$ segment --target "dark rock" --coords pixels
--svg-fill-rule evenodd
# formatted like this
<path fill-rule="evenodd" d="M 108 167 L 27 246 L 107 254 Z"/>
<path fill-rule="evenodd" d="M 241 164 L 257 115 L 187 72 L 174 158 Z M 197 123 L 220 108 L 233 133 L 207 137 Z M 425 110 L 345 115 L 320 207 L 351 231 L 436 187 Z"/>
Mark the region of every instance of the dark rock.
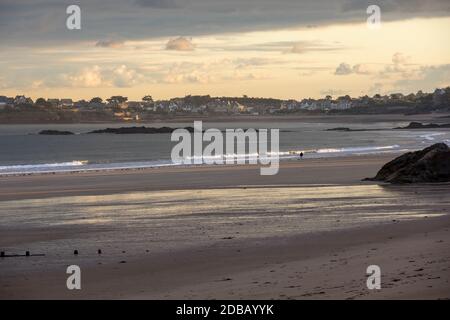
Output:
<path fill-rule="evenodd" d="M 91 134 L 99 134 L 103 133 L 118 134 L 155 134 L 172 133 L 177 128 L 163 127 L 159 128 L 147 127 L 143 126 L 141 127 L 130 127 L 110 128 L 95 130 L 88 133 Z M 194 132 L 194 128 L 192 127 L 187 127 L 183 129 L 185 129 L 190 132 Z"/>
<path fill-rule="evenodd" d="M 334 128 L 326 129 L 326 131 L 336 131 L 349 132 L 353 132 L 370 131 L 380 131 L 384 129 L 372 128 L 354 129 L 346 127 L 338 127 Z"/>
<path fill-rule="evenodd" d="M 440 128 L 450 128 L 450 124 L 440 124 L 442 125 L 431 123 L 427 124 L 423 124 L 418 122 L 410 122 L 408 126 L 404 127 L 397 127 L 393 129 L 421 129 Z"/>
<path fill-rule="evenodd" d="M 39 132 L 39 135 L 74 135 L 74 133 L 69 131 L 65 131 L 51 130 L 43 130 Z"/>
<path fill-rule="evenodd" d="M 335 127 L 337 128 L 326 129 L 326 131 L 344 131 L 349 132 L 347 131 L 351 131 L 353 130 L 347 127 Z"/>
<path fill-rule="evenodd" d="M 431 182 L 450 182 L 450 149 L 445 143 L 438 143 L 419 151 L 413 152 L 409 152 L 400 156 L 384 165 L 374 178 L 365 178 L 364 180 L 375 181 L 383 181 L 393 183 L 408 183 Z"/>

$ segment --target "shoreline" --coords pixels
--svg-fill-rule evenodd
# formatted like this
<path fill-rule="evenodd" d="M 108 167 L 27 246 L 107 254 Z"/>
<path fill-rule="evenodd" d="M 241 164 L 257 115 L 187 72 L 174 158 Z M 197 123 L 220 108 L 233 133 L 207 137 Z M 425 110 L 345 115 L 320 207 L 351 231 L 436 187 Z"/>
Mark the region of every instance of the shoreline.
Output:
<path fill-rule="evenodd" d="M 304 185 L 355 184 L 374 184 L 374 182 L 360 181 L 364 178 L 374 176 L 379 169 L 387 162 L 397 157 L 397 153 L 334 157 L 281 162 L 278 174 L 271 176 L 260 176 L 260 165 L 206 165 L 182 167 L 159 167 L 153 168 L 89 171 L 82 172 L 14 175 L 0 176 L 0 201 L 33 198 L 45 198 L 57 196 L 99 195 L 140 191 L 175 190 L 255 186 L 273 185 L 277 186 L 288 185 L 293 186 Z"/>
<path fill-rule="evenodd" d="M 243 115 L 235 116 L 208 116 L 200 117 L 186 116 L 163 119 L 155 119 L 137 122 L 129 121 L 100 121 L 78 122 L 17 122 L 11 121 L 5 122 L 0 119 L 0 125 L 59 125 L 92 124 L 147 124 L 170 123 L 180 123 L 197 121 L 212 122 L 245 122 L 249 121 L 254 122 L 277 121 L 284 122 L 322 122 L 326 123 L 352 122 L 358 122 L 361 124 L 377 122 L 390 122 L 413 121 L 428 121 L 443 122 L 448 121 L 450 113 L 444 112 L 442 113 L 427 113 L 406 115 L 402 113 L 384 114 L 317 114 L 266 116 Z"/>

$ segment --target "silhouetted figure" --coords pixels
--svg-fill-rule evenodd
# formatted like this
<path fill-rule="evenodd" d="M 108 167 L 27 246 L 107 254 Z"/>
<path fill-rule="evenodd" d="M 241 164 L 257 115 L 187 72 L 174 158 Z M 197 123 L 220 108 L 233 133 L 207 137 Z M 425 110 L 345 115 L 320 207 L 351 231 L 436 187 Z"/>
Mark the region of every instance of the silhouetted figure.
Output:
<path fill-rule="evenodd" d="M 300 159 L 302 159 L 304 154 L 303 153 L 302 151 L 300 154 Z"/>

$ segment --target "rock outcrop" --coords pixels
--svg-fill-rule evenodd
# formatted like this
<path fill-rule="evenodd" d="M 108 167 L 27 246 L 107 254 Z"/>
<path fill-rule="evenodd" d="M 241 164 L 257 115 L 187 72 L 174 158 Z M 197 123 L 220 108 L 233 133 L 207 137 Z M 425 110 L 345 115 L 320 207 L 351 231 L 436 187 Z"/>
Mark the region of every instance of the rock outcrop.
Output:
<path fill-rule="evenodd" d="M 346 127 L 335 127 L 337 128 L 326 129 L 326 131 L 336 131 L 349 132 L 353 132 L 370 131 L 380 131 L 384 129 L 370 128 L 372 129 L 367 128 L 363 129 L 354 129 Z"/>
<path fill-rule="evenodd" d="M 405 127 L 397 127 L 393 129 L 421 129 L 440 128 L 450 128 L 450 124 L 433 124 L 435 123 L 424 124 L 417 122 L 411 122 Z"/>
<path fill-rule="evenodd" d="M 382 167 L 375 177 L 371 178 L 367 178 L 364 180 L 377 181 L 383 181 L 393 183 L 448 182 L 450 181 L 450 149 L 445 143 L 438 143 L 419 151 L 413 152 L 409 152 L 389 162 Z"/>
<path fill-rule="evenodd" d="M 39 135 L 74 135 L 74 133 L 69 131 L 65 131 L 51 130 L 43 130 L 39 132 Z"/>
<path fill-rule="evenodd" d="M 141 127 L 128 127 L 112 128 L 108 128 L 99 130 L 95 130 L 88 133 L 91 134 L 99 134 L 103 133 L 118 134 L 153 134 L 172 133 L 177 128 L 163 127 L 159 128 L 147 127 L 143 126 Z M 192 133 L 193 131 L 194 133 L 194 128 L 190 127 L 187 127 L 183 129 L 185 129 Z"/>

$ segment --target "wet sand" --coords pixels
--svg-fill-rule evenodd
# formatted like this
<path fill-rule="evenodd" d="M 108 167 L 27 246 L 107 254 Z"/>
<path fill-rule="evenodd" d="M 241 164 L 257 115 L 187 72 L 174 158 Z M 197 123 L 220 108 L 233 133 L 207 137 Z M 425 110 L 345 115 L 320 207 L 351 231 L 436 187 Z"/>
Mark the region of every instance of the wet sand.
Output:
<path fill-rule="evenodd" d="M 135 202 L 143 201 L 131 192 L 160 192 L 165 189 L 172 198 L 188 190 L 244 190 L 249 193 L 245 214 L 239 215 L 239 207 L 232 212 L 211 212 L 208 220 L 174 218 L 161 225 L 160 232 L 157 225 L 148 235 L 148 230 L 129 229 L 125 226 L 90 222 L 36 227 L 20 226 L 0 227 L 0 248 L 11 247 L 25 249 L 33 246 L 46 253 L 45 257 L 0 258 L 0 299 L 48 299 L 52 298 L 172 299 L 178 298 L 199 299 L 359 299 L 395 298 L 400 299 L 450 299 L 450 224 L 448 198 L 449 185 L 428 186 L 422 185 L 397 187 L 366 194 L 364 190 L 379 190 L 373 183 L 361 182 L 361 178 L 374 175 L 381 165 L 396 155 L 379 155 L 330 159 L 284 162 L 277 176 L 265 177 L 259 175 L 259 167 L 251 166 L 147 169 L 133 171 L 1 177 L 0 200 L 4 207 L 20 205 L 29 199 L 53 203 L 77 197 L 85 201 L 84 195 L 117 195 L 119 201 L 125 192 L 130 192 Z M 324 185 L 336 186 L 323 188 L 327 193 L 323 199 L 317 196 L 298 199 L 309 219 L 326 211 L 328 215 L 338 212 L 342 218 L 333 222 L 344 226 L 311 232 L 287 230 L 282 224 L 289 224 L 296 209 L 286 212 L 291 207 L 270 208 L 269 213 L 249 224 L 245 219 L 259 190 L 286 188 L 293 193 Z M 81 247 L 79 256 L 74 256 L 70 251 L 51 253 L 54 243 L 67 245 L 70 240 L 89 243 L 89 239 L 108 240 L 112 235 L 117 236 L 115 246 L 104 248 L 102 255 L 97 255 L 91 246 Z M 82 270 L 82 291 L 67 291 L 65 268 L 71 264 L 79 265 Z M 373 264 L 381 267 L 381 290 L 368 290 L 366 286 L 366 267 Z M 353 212 L 368 219 L 367 223 L 351 225 Z M 140 247 L 119 237 L 140 239 Z M 156 241 L 158 237 L 174 235 L 163 241 L 164 245 Z M 385 219 L 371 221 L 374 212 Z M 314 203 L 322 204 L 316 209 L 308 207 Z M 203 230 L 198 221 L 204 221 L 207 228 Z M 349 197 L 341 194 L 349 189 Z M 389 198 L 380 197 L 380 192 Z"/>
<path fill-rule="evenodd" d="M 281 186 L 294 185 L 355 184 L 362 183 L 361 178 L 374 176 L 383 164 L 395 158 L 396 154 L 315 159 L 307 159 L 281 162 L 278 174 L 271 176 L 261 176 L 259 165 L 238 165 L 230 166 L 224 165 L 191 167 L 187 168 L 173 167 L 168 167 L 75 173 L 40 174 L 23 176 L 0 176 L 0 201 L 63 196 L 94 195 L 120 193 L 136 191 L 175 190 L 220 188 L 242 186 L 255 186 L 276 185 Z"/>
<path fill-rule="evenodd" d="M 377 227 L 357 228 L 344 231 L 318 233 L 311 235 L 269 238 L 258 241 L 233 241 L 215 245 L 156 254 L 150 253 L 132 257 L 117 254 L 114 262 L 105 263 L 105 259 L 101 257 L 87 259 L 81 255 L 70 259 L 70 264 L 80 265 L 82 272 L 82 290 L 68 291 L 65 286 L 66 277 L 65 268 L 39 267 L 39 264 L 45 264 L 45 258 L 30 257 L 17 259 L 27 259 L 35 265 L 35 269 L 0 278 L 1 299 L 52 299 L 56 298 L 71 299 L 83 298 L 96 299 L 316 299 L 450 299 L 450 220 L 447 216 L 406 222 L 394 222 Z M 378 265 L 381 269 L 381 290 L 368 290 L 366 286 L 366 268 L 370 265 Z"/>

